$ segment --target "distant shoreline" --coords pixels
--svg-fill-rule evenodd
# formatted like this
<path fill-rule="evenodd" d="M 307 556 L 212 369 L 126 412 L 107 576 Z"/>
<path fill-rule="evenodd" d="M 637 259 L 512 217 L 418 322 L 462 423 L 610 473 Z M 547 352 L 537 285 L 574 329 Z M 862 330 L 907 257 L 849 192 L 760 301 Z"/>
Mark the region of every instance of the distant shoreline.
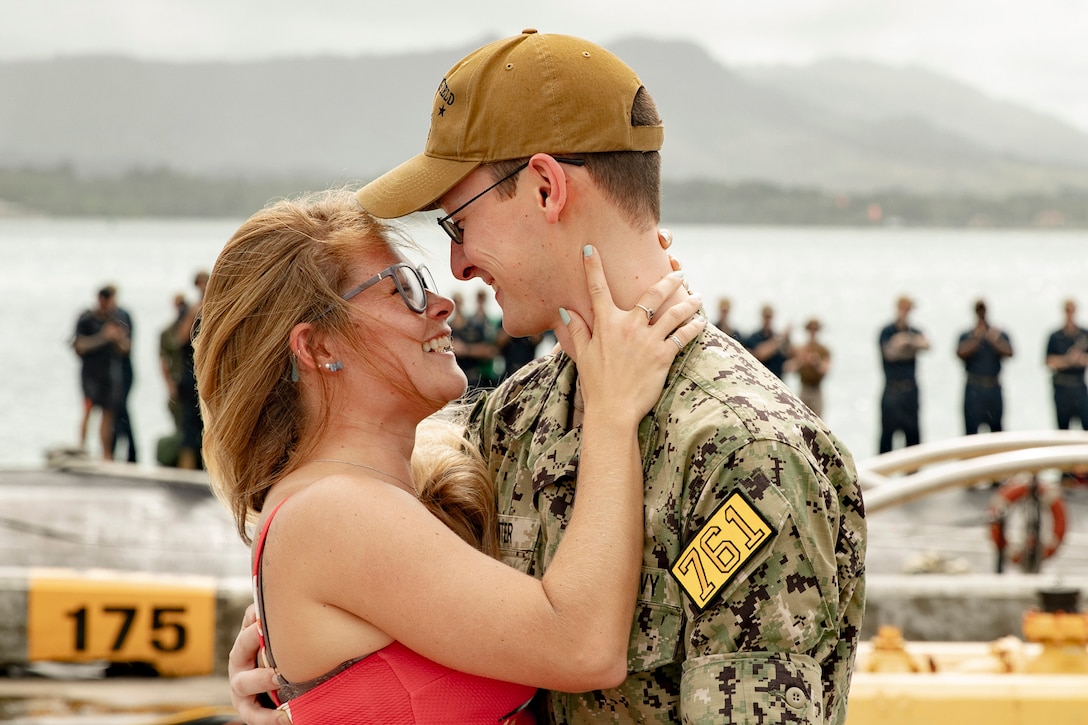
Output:
<path fill-rule="evenodd" d="M 1042 194 L 1021 193 L 995 197 L 973 195 L 890 191 L 849 192 L 782 186 L 759 182 L 664 181 L 661 217 L 669 223 L 762 226 L 880 227 L 1034 229 L 1088 229 L 1088 191 Z M 268 177 L 197 176 L 166 169 L 132 170 L 111 175 L 88 175 L 65 165 L 49 168 L 0 169 L 0 217 L 245 218 L 270 201 L 305 191 L 339 185 L 362 185 L 362 181 L 302 176 Z"/>

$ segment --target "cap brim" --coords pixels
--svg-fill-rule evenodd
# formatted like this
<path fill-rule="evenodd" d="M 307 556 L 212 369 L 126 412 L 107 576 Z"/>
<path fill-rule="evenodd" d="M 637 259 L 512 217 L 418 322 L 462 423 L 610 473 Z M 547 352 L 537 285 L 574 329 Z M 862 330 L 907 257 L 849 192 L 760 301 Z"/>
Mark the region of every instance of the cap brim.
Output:
<path fill-rule="evenodd" d="M 431 157 L 421 153 L 366 185 L 356 193 L 361 206 L 369 213 L 379 218 L 397 218 L 414 212 L 437 208 L 438 200 L 480 165 L 477 161 L 457 161 Z"/>

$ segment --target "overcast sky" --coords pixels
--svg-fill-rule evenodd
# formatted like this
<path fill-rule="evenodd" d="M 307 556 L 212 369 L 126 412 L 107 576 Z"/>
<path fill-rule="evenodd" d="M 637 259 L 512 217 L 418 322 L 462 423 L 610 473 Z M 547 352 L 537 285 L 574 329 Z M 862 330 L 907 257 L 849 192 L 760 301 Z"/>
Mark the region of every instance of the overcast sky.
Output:
<path fill-rule="evenodd" d="M 150 59 L 179 60 L 245 59 L 318 54 L 352 55 L 462 46 L 492 37 L 512 35 L 527 27 L 578 35 L 607 46 L 611 40 L 635 35 L 694 40 L 728 65 L 799 64 L 830 56 L 870 59 L 897 65 L 918 65 L 964 81 L 994 97 L 1015 101 L 1066 120 L 1088 133 L 1088 0 L 631 0 L 459 1 L 417 0 L 0 0 L 0 60 L 106 52 Z"/>

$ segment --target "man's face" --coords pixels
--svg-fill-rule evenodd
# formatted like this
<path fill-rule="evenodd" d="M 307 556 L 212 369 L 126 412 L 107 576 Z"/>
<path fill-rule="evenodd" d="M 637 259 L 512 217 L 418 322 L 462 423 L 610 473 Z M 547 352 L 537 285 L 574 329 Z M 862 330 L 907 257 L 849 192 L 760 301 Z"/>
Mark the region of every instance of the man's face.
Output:
<path fill-rule="evenodd" d="M 523 336 L 541 332 L 553 326 L 560 302 L 554 250 L 550 249 L 543 226 L 543 216 L 534 204 L 530 190 L 521 186 L 531 172 L 527 169 L 517 176 L 518 190 L 512 198 L 505 199 L 493 189 L 470 204 L 453 219 L 463 230 L 464 244 L 451 243 L 451 271 L 456 278 L 463 280 L 478 278 L 492 287 L 496 301 L 503 310 L 503 327 L 512 335 Z M 440 206 L 447 211 L 457 208 L 492 184 L 494 180 L 486 169 L 478 169 L 440 199 Z"/>

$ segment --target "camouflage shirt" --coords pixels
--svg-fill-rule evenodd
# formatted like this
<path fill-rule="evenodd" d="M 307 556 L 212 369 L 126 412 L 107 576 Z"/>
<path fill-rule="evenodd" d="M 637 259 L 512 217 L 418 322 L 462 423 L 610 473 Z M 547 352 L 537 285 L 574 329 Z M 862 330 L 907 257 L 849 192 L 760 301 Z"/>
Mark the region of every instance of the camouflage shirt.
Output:
<path fill-rule="evenodd" d="M 842 723 L 863 613 L 866 529 L 862 499 L 850 455 L 814 414 L 733 339 L 710 326 L 676 358 L 657 406 L 640 424 L 639 436 L 645 479 L 645 536 L 642 584 L 631 634 L 626 682 L 615 689 L 578 694 L 550 693 L 550 712 L 556 723 Z M 503 560 L 522 571 L 540 577 L 553 558 L 573 507 L 582 429 L 571 425 L 576 378 L 574 361 L 560 351 L 527 366 L 474 406 L 467 436 L 481 450 L 497 483 Z"/>

